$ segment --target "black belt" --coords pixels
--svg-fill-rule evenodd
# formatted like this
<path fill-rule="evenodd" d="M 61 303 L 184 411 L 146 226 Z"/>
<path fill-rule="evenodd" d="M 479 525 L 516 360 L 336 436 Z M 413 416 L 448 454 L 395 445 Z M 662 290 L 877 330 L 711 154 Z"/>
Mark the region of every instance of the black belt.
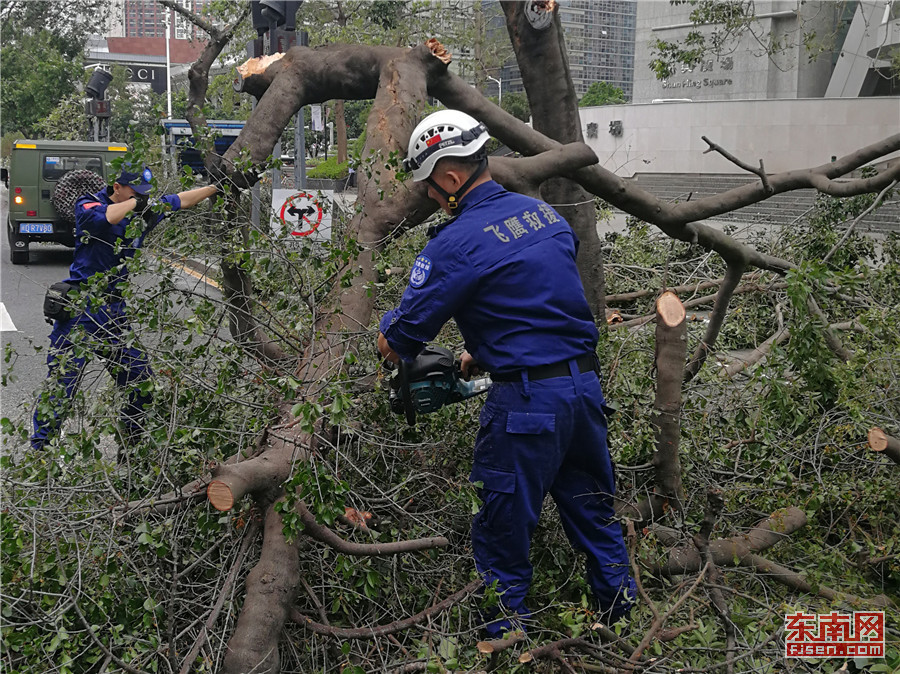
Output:
<path fill-rule="evenodd" d="M 540 380 L 561 377 L 570 376 L 569 359 L 550 364 L 527 368 L 527 375 L 529 380 Z M 598 372 L 598 361 L 595 354 L 591 353 L 582 355 L 575 359 L 580 373 L 592 371 Z M 498 373 L 491 373 L 491 380 L 495 382 L 516 382 L 522 380 L 522 369 L 510 372 Z"/>

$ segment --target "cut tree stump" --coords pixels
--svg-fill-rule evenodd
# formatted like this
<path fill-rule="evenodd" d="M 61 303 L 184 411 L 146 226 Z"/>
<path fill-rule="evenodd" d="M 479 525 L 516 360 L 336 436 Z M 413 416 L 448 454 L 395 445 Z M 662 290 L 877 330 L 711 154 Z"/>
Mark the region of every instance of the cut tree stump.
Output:
<path fill-rule="evenodd" d="M 670 327 L 677 327 L 686 319 L 686 312 L 684 306 L 676 295 L 672 291 L 667 291 L 660 296 L 656 304 L 658 319 Z"/>
<path fill-rule="evenodd" d="M 900 466 L 900 440 L 887 435 L 881 428 L 873 427 L 868 431 L 868 442 L 871 449 L 877 452 L 882 452 Z"/>

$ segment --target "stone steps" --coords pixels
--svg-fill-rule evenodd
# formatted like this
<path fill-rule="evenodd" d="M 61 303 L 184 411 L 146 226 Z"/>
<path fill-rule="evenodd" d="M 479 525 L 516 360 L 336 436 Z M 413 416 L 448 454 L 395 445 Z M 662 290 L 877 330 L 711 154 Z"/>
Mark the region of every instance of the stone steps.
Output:
<path fill-rule="evenodd" d="M 711 196 L 756 181 L 745 176 L 714 174 L 695 175 L 675 174 L 639 174 L 631 180 L 641 188 L 668 202 L 683 201 Z M 801 219 L 814 207 L 818 192 L 812 189 L 803 189 L 773 196 L 764 201 L 715 217 L 718 221 L 751 222 L 787 225 Z M 867 215 L 859 224 L 860 228 L 884 231 L 900 231 L 900 204 L 896 200 Z"/>

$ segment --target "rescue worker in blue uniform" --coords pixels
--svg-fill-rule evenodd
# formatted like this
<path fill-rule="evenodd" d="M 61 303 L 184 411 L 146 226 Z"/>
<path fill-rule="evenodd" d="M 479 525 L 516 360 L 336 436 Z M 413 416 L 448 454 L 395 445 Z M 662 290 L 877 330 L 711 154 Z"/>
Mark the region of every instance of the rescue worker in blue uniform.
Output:
<path fill-rule="evenodd" d="M 524 602 L 532 577 L 529 547 L 547 492 L 555 499 L 564 529 L 573 547 L 587 554 L 587 577 L 601 617 L 609 623 L 628 613 L 636 593 L 620 524 L 613 518 L 614 475 L 607 444 L 607 423 L 595 349 L 599 338 L 575 263 L 578 240 L 569 225 L 548 203 L 505 190 L 490 178 L 484 146 L 489 136 L 485 126 L 461 111 L 445 110 L 426 117 L 413 132 L 406 162 L 414 180 L 428 182 L 428 194 L 453 218 L 431 231 L 432 238 L 416 259 L 399 307 L 386 313 L 380 323 L 379 350 L 390 362 L 411 361 L 452 316 L 466 342 L 460 363 L 467 378 L 477 368 L 489 371 L 494 382 L 481 413 L 470 480 L 481 483 L 481 508 L 472 521 L 471 536 L 476 567 L 488 586 L 496 581 L 507 617 L 488 616 L 487 634 L 494 639 L 530 613 Z"/>
<path fill-rule="evenodd" d="M 118 386 L 128 389 L 128 398 L 121 415 L 121 428 L 126 446 L 141 431 L 145 405 L 150 401 L 150 395 L 139 386 L 152 375 L 146 356 L 132 341 L 121 286 L 128 277 L 126 262 L 144 242 L 144 238 L 171 212 L 192 207 L 217 193 L 219 188 L 211 185 L 161 197 L 148 205 L 152 174 L 149 168 L 125 165 L 115 184 L 92 195 L 85 195 L 75 202 L 76 245 L 67 283 L 77 289 L 99 274 L 104 288 L 100 304 L 87 302 L 83 309 L 67 318 L 53 322 L 48 355 L 48 379 L 56 382 L 40 399 L 33 415 L 32 449 L 41 450 L 59 428 L 70 400 L 74 395 L 86 362 L 85 349 L 103 357 L 107 368 Z M 132 222 L 141 225 L 135 238 Z"/>

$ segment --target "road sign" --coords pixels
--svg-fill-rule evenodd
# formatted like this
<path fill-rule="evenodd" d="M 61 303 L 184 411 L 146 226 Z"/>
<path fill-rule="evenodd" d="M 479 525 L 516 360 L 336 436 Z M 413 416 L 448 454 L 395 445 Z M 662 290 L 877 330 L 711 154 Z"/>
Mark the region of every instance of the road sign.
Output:
<path fill-rule="evenodd" d="M 331 207 L 333 191 L 300 191 L 281 189 L 274 189 L 273 194 L 273 227 L 284 239 L 296 241 L 310 240 L 315 241 L 331 240 Z"/>

